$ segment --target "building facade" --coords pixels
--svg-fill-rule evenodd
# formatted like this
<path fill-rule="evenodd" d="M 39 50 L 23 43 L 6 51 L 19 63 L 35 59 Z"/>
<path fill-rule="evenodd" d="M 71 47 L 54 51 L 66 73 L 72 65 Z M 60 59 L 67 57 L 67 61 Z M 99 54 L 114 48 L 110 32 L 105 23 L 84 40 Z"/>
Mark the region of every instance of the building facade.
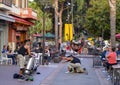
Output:
<path fill-rule="evenodd" d="M 34 25 L 34 23 L 32 21 L 36 20 L 37 16 L 36 12 L 33 11 L 32 8 L 28 8 L 28 0 L 12 0 L 12 8 L 10 12 L 9 10 L 9 15 L 13 17 L 15 19 L 15 23 L 14 21 L 13 23 L 9 25 L 8 42 L 10 47 L 14 50 L 17 44 L 18 44 L 22 43 L 25 39 L 29 38 L 28 35 L 28 31 L 30 26 Z"/>
<path fill-rule="evenodd" d="M 28 6 L 28 0 L 0 0 L 0 50 L 2 50 L 4 44 L 5 45 L 9 45 L 12 50 L 14 50 L 16 47 L 17 43 L 22 43 L 25 39 L 29 38 L 28 35 L 28 31 L 30 26 L 34 25 L 34 23 L 32 21 L 36 20 L 37 16 L 37 13 L 30 8 Z"/>
<path fill-rule="evenodd" d="M 9 31 L 8 27 L 9 29 L 9 24 L 16 22 L 14 21 L 16 20 L 12 17 L 8 15 L 8 11 L 10 11 L 12 7 L 12 0 L 0 0 L 0 53 L 1 55 L 1 51 L 3 47 L 3 45 L 7 45 L 8 43 L 8 29 Z"/>

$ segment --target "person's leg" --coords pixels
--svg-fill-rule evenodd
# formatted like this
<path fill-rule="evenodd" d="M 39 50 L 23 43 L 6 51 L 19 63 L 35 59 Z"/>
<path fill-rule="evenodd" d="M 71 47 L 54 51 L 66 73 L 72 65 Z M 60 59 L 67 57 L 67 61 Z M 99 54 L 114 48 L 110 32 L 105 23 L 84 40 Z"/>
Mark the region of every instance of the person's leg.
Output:
<path fill-rule="evenodd" d="M 11 58 L 12 58 L 12 62 L 14 63 L 11 64 L 15 64 L 15 56 L 13 55 L 9 55 L 6 57 Z"/>
<path fill-rule="evenodd" d="M 80 63 L 76 63 L 75 66 L 77 73 L 83 73 L 84 71 L 85 70 L 81 67 Z"/>
<path fill-rule="evenodd" d="M 75 66 L 74 65 L 76 64 L 72 63 L 69 63 L 68 66 L 68 71 L 70 72 L 74 72 L 74 68 Z"/>
<path fill-rule="evenodd" d="M 22 75 L 24 74 L 25 66 L 24 67 L 25 63 L 25 58 L 21 55 L 16 56 L 18 57 L 18 60 L 20 68 L 19 75 L 23 76 Z"/>
<path fill-rule="evenodd" d="M 106 61 L 106 66 L 108 72 L 110 64 L 107 62 Z"/>

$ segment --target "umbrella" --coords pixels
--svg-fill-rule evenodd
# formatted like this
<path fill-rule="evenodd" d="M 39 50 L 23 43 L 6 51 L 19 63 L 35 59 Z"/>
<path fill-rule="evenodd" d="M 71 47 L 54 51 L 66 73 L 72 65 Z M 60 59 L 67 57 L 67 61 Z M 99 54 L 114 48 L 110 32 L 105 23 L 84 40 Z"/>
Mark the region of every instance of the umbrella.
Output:
<path fill-rule="evenodd" d="M 46 38 L 55 38 L 55 35 L 51 33 L 46 33 L 44 36 Z M 43 38 L 43 36 L 42 34 L 40 37 L 39 35 L 39 38 Z"/>
<path fill-rule="evenodd" d="M 117 34 L 114 36 L 118 39 L 120 39 L 120 33 L 118 34 Z"/>
<path fill-rule="evenodd" d="M 56 36 L 54 34 L 50 33 L 46 33 L 45 36 L 47 38 L 54 38 Z"/>

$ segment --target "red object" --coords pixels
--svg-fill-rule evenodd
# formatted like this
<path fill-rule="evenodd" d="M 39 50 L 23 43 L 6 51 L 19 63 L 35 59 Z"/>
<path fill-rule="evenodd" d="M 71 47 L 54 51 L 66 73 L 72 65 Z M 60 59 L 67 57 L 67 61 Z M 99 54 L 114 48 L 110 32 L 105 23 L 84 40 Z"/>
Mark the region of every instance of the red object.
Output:
<path fill-rule="evenodd" d="M 120 33 L 118 34 L 117 34 L 114 36 L 118 39 L 120 39 Z"/>
<path fill-rule="evenodd" d="M 116 56 L 116 52 L 111 52 L 109 53 L 107 59 L 108 57 L 108 63 L 111 64 L 116 64 L 117 63 L 116 58 L 117 54 Z"/>
<path fill-rule="evenodd" d="M 41 34 L 33 34 L 34 37 L 38 37 L 42 35 Z"/>
<path fill-rule="evenodd" d="M 31 22 L 17 17 L 14 17 L 15 21 L 16 22 L 27 25 L 35 25 Z"/>
<path fill-rule="evenodd" d="M 72 48 L 68 45 L 66 48 L 66 50 L 70 50 Z"/>
<path fill-rule="evenodd" d="M 16 36 L 20 36 L 21 34 L 16 33 Z"/>
<path fill-rule="evenodd" d="M 82 51 L 82 47 L 81 46 L 78 50 L 78 52 L 80 55 Z"/>

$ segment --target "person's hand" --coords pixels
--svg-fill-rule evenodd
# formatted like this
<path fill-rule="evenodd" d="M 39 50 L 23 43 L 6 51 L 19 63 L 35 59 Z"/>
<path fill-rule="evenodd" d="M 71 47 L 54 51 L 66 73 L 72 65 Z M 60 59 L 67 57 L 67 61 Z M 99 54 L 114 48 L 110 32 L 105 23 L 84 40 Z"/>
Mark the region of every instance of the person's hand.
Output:
<path fill-rule="evenodd" d="M 62 61 L 62 63 L 65 63 L 69 61 L 67 61 Z"/>

